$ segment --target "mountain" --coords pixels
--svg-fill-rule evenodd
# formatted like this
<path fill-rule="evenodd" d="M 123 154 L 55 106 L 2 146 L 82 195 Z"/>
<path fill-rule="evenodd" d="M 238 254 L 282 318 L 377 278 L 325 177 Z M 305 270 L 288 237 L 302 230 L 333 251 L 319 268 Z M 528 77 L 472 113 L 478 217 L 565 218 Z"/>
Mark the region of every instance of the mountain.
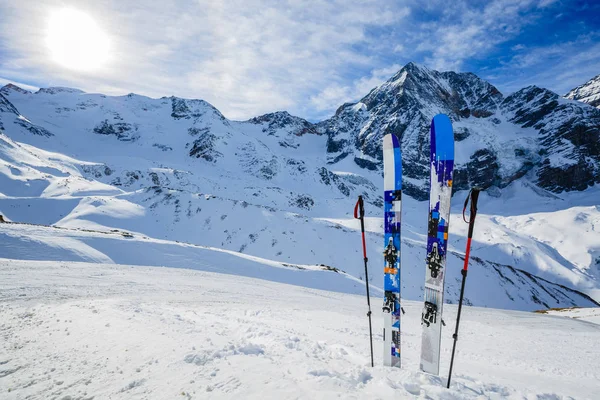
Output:
<path fill-rule="evenodd" d="M 403 203 L 403 297 L 417 300 L 422 294 L 427 205 L 429 120 L 441 111 L 453 119 L 456 141 L 455 199 L 451 221 L 446 299 L 457 302 L 466 231 L 460 212 L 465 190 L 475 183 L 487 189 L 481 198 L 474 247 L 468 304 L 525 310 L 576 305 L 596 305 L 600 297 L 600 244 L 592 237 L 600 217 L 598 198 L 598 133 L 600 110 L 532 86 L 505 97 L 492 85 L 470 73 L 439 72 L 411 63 L 358 102 L 341 106 L 332 118 L 315 124 L 281 111 L 242 121 L 230 121 L 206 101 L 167 97 L 155 99 L 133 94 L 113 97 L 66 88 L 46 88 L 34 93 L 10 85 L 0 89 L 0 202 L 0 211 L 7 221 L 44 225 L 34 233 L 15 224 L 0 225 L 2 256 L 45 260 L 51 253 L 62 260 L 193 267 L 179 242 L 266 258 L 276 265 L 314 265 L 331 270 L 341 270 L 359 279 L 364 275 L 359 236 L 352 212 L 357 195 L 364 195 L 367 214 L 367 247 L 370 260 L 380 260 L 382 250 L 381 137 L 390 131 L 402 139 L 406 197 Z M 299 269 L 283 278 L 275 269 L 260 269 L 251 276 L 300 284 Z M 142 245 L 144 240 L 167 241 L 169 257 L 158 256 Z M 130 245 L 115 246 L 98 239 L 112 232 L 126 232 Z M 371 261 L 370 283 L 380 286 L 382 272 L 377 261 Z"/>
<path fill-rule="evenodd" d="M 372 169 L 377 169 L 382 157 L 379 144 L 386 133 L 393 133 L 402 138 L 404 175 L 410 179 L 404 190 L 411 196 L 424 201 L 428 195 L 429 159 L 428 140 L 430 120 L 439 112 L 449 115 L 453 122 L 457 143 L 454 190 L 463 190 L 476 185 L 485 189 L 506 187 L 510 183 L 526 175 L 531 183 L 555 193 L 584 189 L 600 182 L 600 151 L 599 147 L 600 111 L 576 102 L 565 100 L 550 91 L 532 86 L 505 97 L 493 86 L 471 73 L 438 72 L 410 63 L 385 83 L 374 89 L 357 103 L 344 105 L 338 109 L 334 117 L 317 125 L 328 135 L 329 163 L 334 164 L 350 156 L 356 164 Z"/>
<path fill-rule="evenodd" d="M 600 75 L 596 76 L 587 82 L 573 89 L 568 93 L 564 97 L 568 99 L 577 100 L 591 105 L 597 108 L 600 108 Z"/>

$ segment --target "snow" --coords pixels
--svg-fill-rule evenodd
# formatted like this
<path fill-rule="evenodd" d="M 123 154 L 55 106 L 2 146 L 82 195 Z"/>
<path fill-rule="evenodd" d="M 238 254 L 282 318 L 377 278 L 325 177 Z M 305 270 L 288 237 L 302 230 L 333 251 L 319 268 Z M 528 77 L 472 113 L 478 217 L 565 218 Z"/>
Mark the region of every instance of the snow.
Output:
<path fill-rule="evenodd" d="M 538 133 L 535 129 L 518 127 L 508 121 L 509 115 L 497 114 L 495 124 L 491 120 L 472 117 L 453 122 L 453 130 L 468 129 L 469 136 L 455 145 L 455 163 L 461 166 L 471 161 L 471 157 L 478 149 L 492 149 L 497 155 L 501 176 L 510 176 L 514 174 L 522 167 L 522 163 L 515 157 L 515 153 L 520 151 L 534 156 L 539 150 L 537 142 Z"/>
<path fill-rule="evenodd" d="M 364 276 L 358 222 L 351 217 L 357 195 L 364 195 L 367 219 L 367 253 L 371 263 L 370 284 L 382 286 L 381 256 L 383 249 L 381 207 L 382 173 L 358 167 L 351 156 L 330 165 L 326 135 L 300 131 L 304 121 L 281 112 L 244 122 L 228 121 L 207 102 L 170 98 L 154 99 L 133 95 L 117 97 L 54 89 L 35 94 L 12 91 L 6 95 L 31 122 L 48 130 L 53 136 L 34 134 L 22 125 L 9 123 L 16 118 L 9 108 L 0 115 L 8 136 L 0 133 L 0 213 L 15 224 L 0 227 L 0 236 L 12 238 L 10 242 L 0 242 L 0 253 L 7 257 L 40 260 L 92 261 L 188 268 L 201 248 L 219 249 L 293 265 L 327 265 L 346 272 L 349 278 L 335 290 L 338 281 L 325 279 L 322 289 L 354 293 L 362 286 L 351 280 Z M 546 307 L 591 306 L 594 301 L 561 285 L 600 299 L 596 244 L 589 224 L 576 223 L 573 208 L 598 206 L 598 188 L 556 195 L 528 185 L 524 179 L 482 196 L 473 245 L 473 271 L 470 279 L 478 284 L 468 297 L 471 304 L 529 311 Z M 514 155 L 517 149 L 536 158 L 538 131 L 508 122 L 510 115 L 496 114 L 498 120 L 471 117 L 458 120 L 454 128 L 469 128 L 470 135 L 456 144 L 457 163 L 467 163 L 477 149 L 493 148 L 503 175 L 513 175 L 521 166 Z M 412 300 L 421 299 L 426 238 L 427 204 L 405 196 L 403 203 L 403 295 Z M 462 202 L 467 193 L 457 193 L 452 201 L 445 299 L 457 302 L 467 227 L 461 220 Z M 101 120 L 116 125 L 124 123 L 136 140 L 94 132 Z M 554 213 L 562 224 L 569 225 L 568 240 L 546 237 L 545 230 Z M 280 275 L 271 268 L 253 272 L 253 276 L 297 285 L 296 273 Z M 420 119 L 401 121 L 409 125 L 406 142 L 418 145 Z M 209 138 L 204 158 L 191 157 L 189 152 L 199 138 Z M 116 241 L 113 231 L 131 233 L 129 245 Z M 345 138 L 354 144 L 354 133 L 342 130 L 336 139 Z M 419 187 L 426 181 L 407 177 L 403 182 Z M 378 159 L 357 152 L 353 155 L 378 163 Z M 230 267 L 224 272 L 239 273 L 246 269 Z M 16 223 L 43 224 L 47 227 L 20 226 Z M 440 111 L 437 105 L 424 113 Z M 568 248 L 579 237 L 587 238 Z M 596 218 L 594 208 L 589 211 L 590 218 Z M 412 158 L 410 145 L 405 154 Z M 486 89 L 475 85 L 473 91 Z"/>
<path fill-rule="evenodd" d="M 598 108 L 600 108 L 600 74 L 586 82 L 586 83 L 575 88 L 565 95 L 566 98 L 580 101 L 586 103 L 592 104 Z"/>
<path fill-rule="evenodd" d="M 574 308 L 557 309 L 545 310 L 539 312 L 545 314 L 571 318 L 589 322 L 600 325 L 600 308 L 584 308 L 572 307 Z"/>
<path fill-rule="evenodd" d="M 340 398 L 539 399 L 596 399 L 600 369 L 594 349 L 600 339 L 600 326 L 585 320 L 531 313 L 464 307 L 451 388 L 445 390 L 456 308 L 453 304 L 443 308 L 447 326 L 443 329 L 441 377 L 418 372 L 421 303 L 405 301 L 403 321 L 403 368 L 394 369 L 381 366 L 382 316 L 377 305 L 373 307 L 375 369 L 370 367 L 365 297 L 317 290 L 242 277 L 192 270 L 105 264 L 0 260 L 0 321 L 4 339 L 0 344 L 0 380 L 3 399 L 38 398 L 110 398 L 114 399 L 153 398 Z"/>
<path fill-rule="evenodd" d="M 351 216 L 357 194 L 365 197 L 367 250 L 374 322 L 376 361 L 381 353 L 381 299 L 383 235 L 381 172 L 357 167 L 353 156 L 380 163 L 367 149 L 351 149 L 348 157 L 331 165 L 326 136 L 307 129 L 304 121 L 281 111 L 248 121 L 229 121 L 205 101 L 136 96 L 109 97 L 62 88 L 52 88 L 33 93 L 4 90 L 11 103 L 0 111 L 6 135 L 0 133 L 0 213 L 6 222 L 0 228 L 0 307 L 0 398 L 10 398 L 251 398 L 517 398 L 540 399 L 597 397 L 599 370 L 594 344 L 598 342 L 598 309 L 550 310 L 549 315 L 469 307 L 464 308 L 453 388 L 444 390 L 445 379 L 417 372 L 421 333 L 420 321 L 428 203 L 403 197 L 402 269 L 404 369 L 368 368 L 364 268 L 358 221 Z M 600 298 L 599 187 L 557 195 L 545 191 L 523 179 L 481 195 L 464 304 L 523 311 L 595 305 Z M 503 178 L 519 172 L 522 165 L 514 155 L 519 151 L 534 162 L 539 150 L 538 130 L 513 125 L 509 111 L 494 118 L 461 118 L 454 126 L 469 131 L 456 147 L 457 164 L 467 164 L 478 149 L 493 149 Z M 465 192 L 457 192 L 452 200 L 446 283 L 442 351 L 442 375 L 447 367 L 467 231 L 461 215 Z M 378 134 L 365 104 L 358 103 L 341 111 L 364 123 L 358 140 L 375 141 Z M 395 120 L 407 125 L 408 159 L 418 144 L 420 118 Z M 570 148 L 564 145 L 549 156 L 551 164 L 568 165 Z M 351 124 L 341 120 L 336 138 L 356 142 Z M 439 105 L 419 99 L 429 105 L 421 111 L 426 117 L 440 112 Z M 546 124 L 557 124 L 573 110 L 567 110 Z M 419 187 L 426 181 L 407 177 L 404 182 Z M 391 85 L 402 86 L 407 77 L 405 72 Z M 450 81 L 444 77 L 437 86 L 450 90 Z M 113 125 L 112 131 L 99 129 L 103 121 Z M 489 90 L 475 84 L 474 91 Z"/>

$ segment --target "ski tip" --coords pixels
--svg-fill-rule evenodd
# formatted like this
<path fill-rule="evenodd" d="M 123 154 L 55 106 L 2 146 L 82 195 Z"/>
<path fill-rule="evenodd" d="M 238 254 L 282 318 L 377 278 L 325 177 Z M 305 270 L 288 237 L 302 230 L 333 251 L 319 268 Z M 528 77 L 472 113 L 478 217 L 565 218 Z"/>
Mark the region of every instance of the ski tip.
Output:
<path fill-rule="evenodd" d="M 400 143 L 397 137 L 393 134 L 388 134 L 383 137 L 384 148 L 400 148 Z"/>
<path fill-rule="evenodd" d="M 431 123 L 437 125 L 435 126 L 440 128 L 445 125 L 450 127 L 451 129 L 452 125 L 451 122 L 449 118 L 446 114 L 439 114 L 435 115 Z"/>
<path fill-rule="evenodd" d="M 431 130 L 432 146 L 435 142 L 435 152 L 440 159 L 454 159 L 454 137 L 452 124 L 448 116 L 444 114 L 437 114 L 432 121 Z"/>

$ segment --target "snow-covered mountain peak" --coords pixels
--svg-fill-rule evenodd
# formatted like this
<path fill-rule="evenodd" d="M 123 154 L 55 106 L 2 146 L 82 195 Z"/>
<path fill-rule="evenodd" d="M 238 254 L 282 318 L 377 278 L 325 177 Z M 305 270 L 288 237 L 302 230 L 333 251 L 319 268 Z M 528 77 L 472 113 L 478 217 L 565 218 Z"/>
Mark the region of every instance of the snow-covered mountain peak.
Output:
<path fill-rule="evenodd" d="M 31 93 L 31 92 L 11 83 L 7 84 L 1 88 L 0 89 L 0 94 L 6 95 L 13 91 L 24 94 L 28 94 Z"/>
<path fill-rule="evenodd" d="M 439 72 L 411 62 L 406 65 L 391 78 L 368 94 L 361 102 L 367 105 L 370 110 L 382 105 L 387 108 L 390 104 L 405 104 L 418 107 L 425 113 L 427 118 L 432 118 L 439 109 L 443 109 L 455 118 L 467 118 L 472 115 L 476 117 L 488 116 L 494 112 L 502 97 L 501 93 L 492 85 L 478 77 L 474 73 Z M 407 99 L 399 99 L 404 96 Z M 394 103 L 394 99 L 400 102 Z"/>
<path fill-rule="evenodd" d="M 299 117 L 293 116 L 286 111 L 279 111 L 267 114 L 250 119 L 248 122 L 254 124 L 263 126 L 262 130 L 270 135 L 275 135 L 278 130 L 287 130 L 287 132 L 297 136 L 301 136 L 305 134 L 320 134 L 315 128 L 313 124 Z"/>
<path fill-rule="evenodd" d="M 455 190 L 466 189 L 474 185 L 486 188 L 496 187 L 501 188 L 524 176 L 547 189 L 557 192 L 565 190 L 582 190 L 594 184 L 600 170 L 600 152 L 595 147 L 581 144 L 595 141 L 600 123 L 594 110 L 574 102 L 567 102 L 549 90 L 533 86 L 522 89 L 505 98 L 497 88 L 472 73 L 439 72 L 410 62 L 386 82 L 374 89 L 359 102 L 367 107 L 365 112 L 356 112 L 357 104 L 344 104 L 332 118 L 319 124 L 319 128 L 328 135 L 329 162 L 335 163 L 350 159 L 363 168 L 376 169 L 381 165 L 381 138 L 388 133 L 393 133 L 402 140 L 405 175 L 411 178 L 405 189 L 408 194 L 419 199 L 427 198 L 429 124 L 434 115 L 441 113 L 449 115 L 454 124 L 457 157 L 454 184 Z M 563 172 L 574 165 L 579 172 L 568 173 L 569 178 L 565 180 Z M 547 170 L 549 164 L 560 169 Z"/>
<path fill-rule="evenodd" d="M 74 88 L 62 87 L 51 87 L 47 88 L 41 88 L 34 94 L 46 94 L 53 95 L 62 93 L 77 94 L 82 94 L 86 93 L 82 90 Z"/>
<path fill-rule="evenodd" d="M 569 99 L 576 100 L 589 104 L 597 108 L 600 108 L 600 75 L 598 75 L 593 78 L 587 82 L 573 89 L 563 97 L 565 97 Z"/>
<path fill-rule="evenodd" d="M 169 98 L 171 102 L 172 110 L 171 116 L 176 119 L 192 119 L 197 120 L 207 114 L 225 123 L 227 120 L 218 109 L 206 101 L 198 99 L 186 99 L 173 96 Z"/>

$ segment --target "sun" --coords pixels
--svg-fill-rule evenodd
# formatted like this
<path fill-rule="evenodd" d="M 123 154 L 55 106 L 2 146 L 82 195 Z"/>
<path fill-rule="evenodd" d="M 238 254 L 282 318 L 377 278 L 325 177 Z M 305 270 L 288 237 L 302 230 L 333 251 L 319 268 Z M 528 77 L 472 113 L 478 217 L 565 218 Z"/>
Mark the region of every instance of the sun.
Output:
<path fill-rule="evenodd" d="M 87 71 L 98 69 L 108 62 L 109 54 L 109 41 L 108 37 L 88 14 L 74 9 L 66 8 L 54 12 L 50 15 L 46 42 L 54 61 L 66 68 L 74 70 Z"/>

